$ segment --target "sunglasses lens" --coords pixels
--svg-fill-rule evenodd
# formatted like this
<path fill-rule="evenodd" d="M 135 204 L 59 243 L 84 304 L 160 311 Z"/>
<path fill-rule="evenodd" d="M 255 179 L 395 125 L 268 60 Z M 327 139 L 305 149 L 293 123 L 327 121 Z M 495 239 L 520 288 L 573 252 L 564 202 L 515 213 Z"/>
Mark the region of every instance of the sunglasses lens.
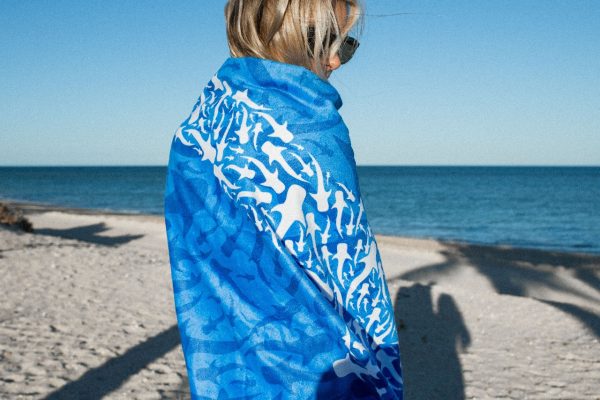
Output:
<path fill-rule="evenodd" d="M 340 63 L 343 64 L 347 63 L 353 56 L 355 52 L 359 45 L 358 41 L 352 37 L 348 36 L 344 40 L 339 49 L 338 54 L 340 59 Z"/>
<path fill-rule="evenodd" d="M 343 64 L 347 63 L 353 56 L 356 50 L 359 46 L 359 41 L 352 37 L 347 36 L 342 43 L 338 51 L 338 55 L 340 59 L 340 63 Z M 308 42 L 309 48 L 314 49 L 315 43 L 315 32 L 314 27 L 308 27 Z M 336 35 L 332 33 L 329 42 L 332 42 L 336 39 Z M 325 42 L 322 46 L 325 47 Z"/>

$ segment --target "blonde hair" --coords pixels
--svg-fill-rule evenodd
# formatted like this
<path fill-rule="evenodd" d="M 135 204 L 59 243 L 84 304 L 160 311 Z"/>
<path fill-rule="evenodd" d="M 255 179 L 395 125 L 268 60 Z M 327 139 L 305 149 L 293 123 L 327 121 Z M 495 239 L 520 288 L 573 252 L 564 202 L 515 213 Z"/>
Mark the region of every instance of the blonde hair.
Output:
<path fill-rule="evenodd" d="M 303 66 L 311 70 L 323 78 L 326 76 L 325 67 L 331 54 L 337 52 L 344 38 L 360 19 L 361 7 L 358 0 L 228 0 L 225 7 L 225 14 L 229 51 L 234 58 L 247 56 L 273 60 Z M 347 11 L 346 21 L 338 21 L 335 10 L 338 2 L 343 3 Z M 314 48 L 310 45 L 314 42 Z M 332 36 L 336 39 L 331 41 Z"/>

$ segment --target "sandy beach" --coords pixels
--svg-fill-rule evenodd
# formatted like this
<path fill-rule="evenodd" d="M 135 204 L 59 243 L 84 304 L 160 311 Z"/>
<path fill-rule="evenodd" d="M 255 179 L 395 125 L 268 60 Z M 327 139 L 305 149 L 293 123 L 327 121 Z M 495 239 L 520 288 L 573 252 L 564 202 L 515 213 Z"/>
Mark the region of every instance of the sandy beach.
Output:
<path fill-rule="evenodd" d="M 0 226 L 0 399 L 184 399 L 189 397 L 175 318 L 164 223 L 162 216 L 116 214 L 18 203 L 34 226 L 31 234 Z M 600 255 L 551 252 L 376 235 L 396 313 L 404 371 L 406 399 L 600 399 Z"/>

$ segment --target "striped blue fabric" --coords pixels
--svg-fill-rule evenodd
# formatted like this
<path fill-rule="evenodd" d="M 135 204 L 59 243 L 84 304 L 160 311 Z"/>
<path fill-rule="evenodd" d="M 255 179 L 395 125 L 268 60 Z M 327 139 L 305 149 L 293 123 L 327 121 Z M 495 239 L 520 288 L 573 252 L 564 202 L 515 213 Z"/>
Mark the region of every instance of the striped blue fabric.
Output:
<path fill-rule="evenodd" d="M 403 385 L 397 332 L 393 309 L 375 237 L 369 225 L 360 192 L 354 155 L 347 129 L 338 111 L 343 103 L 335 87 L 304 67 L 250 57 L 228 58 L 201 93 L 189 116 L 178 127 L 171 142 L 164 202 L 166 227 L 177 318 L 193 399 L 402 399 Z"/>

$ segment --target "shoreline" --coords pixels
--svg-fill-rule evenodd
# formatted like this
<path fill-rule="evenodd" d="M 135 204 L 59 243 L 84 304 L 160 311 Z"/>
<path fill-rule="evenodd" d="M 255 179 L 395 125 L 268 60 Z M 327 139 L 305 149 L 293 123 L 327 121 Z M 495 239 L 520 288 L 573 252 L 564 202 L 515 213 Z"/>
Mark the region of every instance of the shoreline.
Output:
<path fill-rule="evenodd" d="M 436 242 L 444 245 L 455 246 L 468 246 L 482 248 L 499 248 L 514 251 L 542 253 L 551 254 L 559 256 L 571 255 L 585 257 L 600 257 L 600 252 L 571 251 L 560 249 L 520 246 L 500 243 L 494 244 L 456 240 L 432 237 L 422 237 L 374 233 L 378 237 L 385 238 L 382 240 L 393 240 L 394 238 L 407 241 L 414 240 L 416 245 L 419 241 L 432 242 Z M 139 212 L 131 212 L 66 206 L 62 206 L 53 204 L 22 200 L 0 199 L 0 203 L 4 203 L 8 205 L 17 207 L 28 213 L 41 213 L 53 211 L 67 213 L 82 215 L 91 215 L 102 216 L 102 215 L 140 218 L 145 220 L 150 219 L 157 221 L 164 222 L 164 216 L 161 214 L 155 214 Z"/>
<path fill-rule="evenodd" d="M 130 212 L 106 209 L 87 208 L 68 206 L 64 206 L 48 203 L 33 201 L 6 199 L 0 198 L 0 203 L 4 203 L 10 206 L 15 206 L 27 211 L 36 212 L 58 211 L 63 212 L 86 215 L 104 215 L 127 216 L 132 216 L 161 217 L 161 214 L 156 214 L 137 212 Z"/>

